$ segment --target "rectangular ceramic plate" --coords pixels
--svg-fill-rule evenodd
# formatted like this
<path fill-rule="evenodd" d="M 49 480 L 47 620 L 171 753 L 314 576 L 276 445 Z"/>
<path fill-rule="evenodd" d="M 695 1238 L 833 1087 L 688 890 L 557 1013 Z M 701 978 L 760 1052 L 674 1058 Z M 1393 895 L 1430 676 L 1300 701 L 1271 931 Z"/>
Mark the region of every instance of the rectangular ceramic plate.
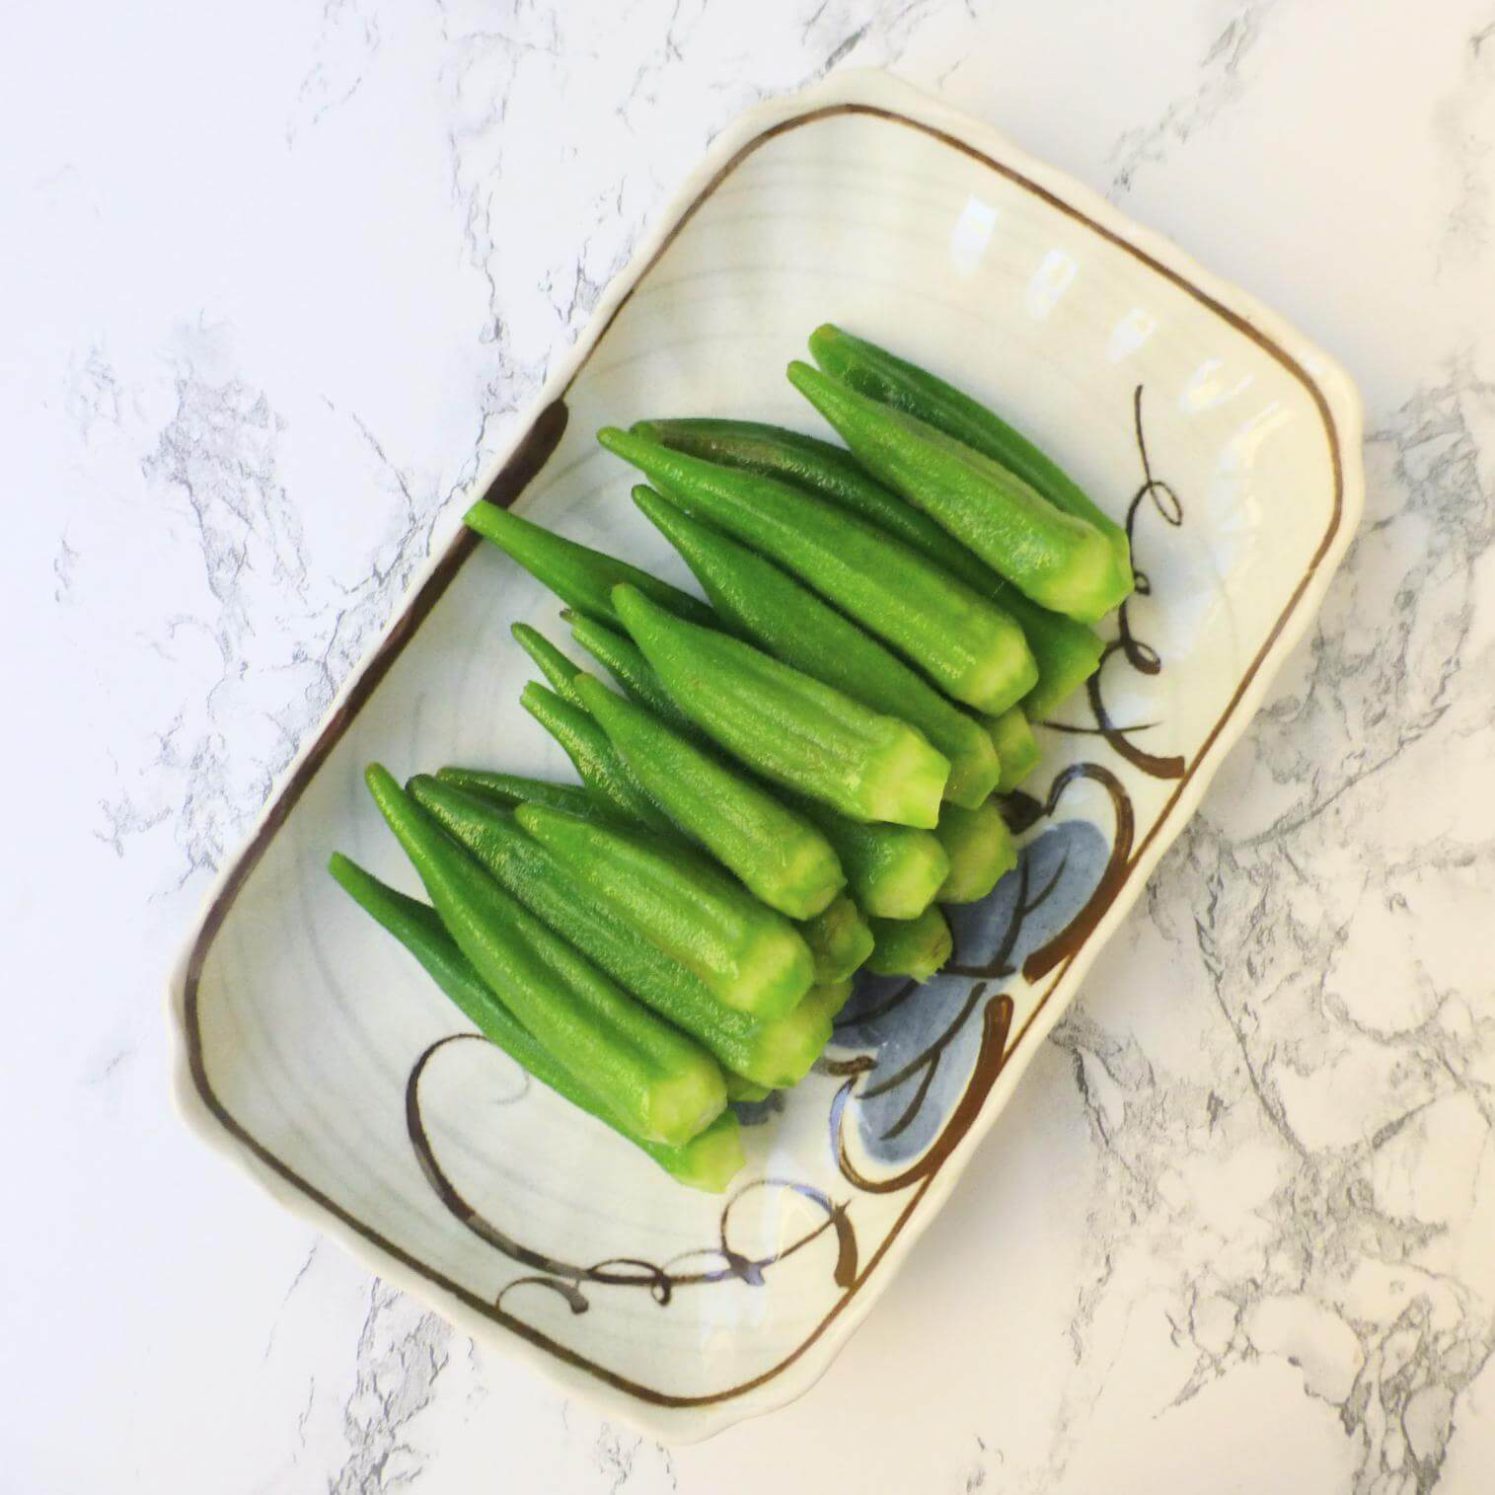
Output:
<path fill-rule="evenodd" d="M 499 553 L 460 533 L 440 555 L 281 786 L 249 843 L 227 868 L 172 981 L 182 1105 L 191 1124 L 299 1212 L 476 1337 L 507 1348 L 667 1439 L 693 1439 L 793 1398 L 823 1372 L 939 1207 L 1093 959 L 1182 825 L 1316 606 L 1354 527 L 1361 504 L 1358 403 L 1347 377 L 1277 319 L 996 134 L 880 76 L 850 75 L 751 113 L 723 136 L 654 239 L 610 291 L 512 451 L 474 492 L 681 580 L 680 568 L 628 501 L 630 474 L 594 446 L 595 428 L 655 414 L 729 414 L 817 427 L 781 373 L 823 319 L 884 342 L 985 397 L 1057 456 L 1130 530 L 1141 580 L 1094 686 L 1042 731 L 1046 764 L 1017 802 L 1024 857 L 989 900 L 959 913 L 955 965 L 921 990 L 870 981 L 854 997 L 824 1068 L 745 1129 L 750 1164 L 724 1199 L 681 1189 L 612 1134 L 533 1085 L 467 1027 L 412 963 L 342 895 L 323 870 L 334 847 L 413 887 L 360 784 L 363 764 L 379 758 L 400 775 L 454 761 L 558 774 L 563 763 L 515 702 L 527 665 L 507 634 L 513 620 L 554 621 L 554 603 Z"/>

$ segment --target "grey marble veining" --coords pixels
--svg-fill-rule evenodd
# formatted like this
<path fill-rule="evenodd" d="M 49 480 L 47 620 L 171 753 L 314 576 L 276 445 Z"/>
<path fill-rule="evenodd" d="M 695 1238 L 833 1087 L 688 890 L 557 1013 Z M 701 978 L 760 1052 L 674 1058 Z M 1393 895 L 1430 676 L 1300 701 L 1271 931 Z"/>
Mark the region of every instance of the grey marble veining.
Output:
<path fill-rule="evenodd" d="M 14 466 L 6 587 L 13 846 L 0 906 L 20 990 L 1 1086 L 26 1228 L 6 1234 L 0 1387 L 15 1416 L 1 1486 L 23 1490 L 703 1492 L 861 1487 L 963 1491 L 1483 1492 L 1495 1457 L 1495 988 L 1483 933 L 1495 912 L 1495 327 L 1490 308 L 1495 157 L 1495 12 L 1473 0 L 1423 8 L 1320 0 L 1110 6 L 646 0 L 620 7 L 436 0 L 330 0 L 323 6 L 32 9 L 8 58 L 5 236 L 15 268 L 1 312 L 0 404 Z M 210 876 L 456 516 L 454 502 L 522 412 L 673 185 L 738 109 L 840 66 L 888 66 L 998 124 L 1265 297 L 1347 361 L 1367 392 L 1368 515 L 1317 626 L 902 1278 L 820 1386 L 790 1409 L 700 1447 L 665 1451 L 476 1348 L 272 1207 L 178 1132 L 167 1112 L 160 976 Z"/>

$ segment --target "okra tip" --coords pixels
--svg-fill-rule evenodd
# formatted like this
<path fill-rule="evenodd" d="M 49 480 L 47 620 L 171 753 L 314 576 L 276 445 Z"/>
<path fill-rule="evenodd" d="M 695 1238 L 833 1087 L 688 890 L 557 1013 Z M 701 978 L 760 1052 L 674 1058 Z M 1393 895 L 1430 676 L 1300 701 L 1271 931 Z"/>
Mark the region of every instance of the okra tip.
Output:
<path fill-rule="evenodd" d="M 473 798 L 467 792 L 428 773 L 417 773 L 408 778 L 405 783 L 405 792 L 413 799 L 429 809 L 431 799 L 442 795 L 457 794 L 465 798 Z"/>
<path fill-rule="evenodd" d="M 621 455 L 636 444 L 639 438 L 618 427 L 606 426 L 599 429 L 596 436 L 598 443 L 606 449 Z"/>
<path fill-rule="evenodd" d="M 846 335 L 834 323 L 826 322 L 817 327 L 809 336 L 808 343 L 811 354 L 818 359 L 824 349 Z"/>
<path fill-rule="evenodd" d="M 469 528 L 507 549 L 506 541 L 511 543 L 516 531 L 535 527 L 506 509 L 485 499 L 479 499 L 465 512 L 463 522 Z"/>
<path fill-rule="evenodd" d="M 364 772 L 365 783 L 376 800 L 382 803 L 390 796 L 398 797 L 401 791 L 398 782 L 385 766 L 376 761 L 368 764 Z"/>
<path fill-rule="evenodd" d="M 802 360 L 796 359 L 790 362 L 787 367 L 787 375 L 791 383 L 797 387 L 803 389 L 806 382 L 813 383 L 818 380 L 824 380 L 825 376 L 818 369 Z"/>
<path fill-rule="evenodd" d="M 640 591 L 630 583 L 620 582 L 610 590 L 610 600 L 624 622 L 628 624 L 630 613 L 635 619 L 641 614 L 647 617 L 662 611 L 652 606 Z"/>

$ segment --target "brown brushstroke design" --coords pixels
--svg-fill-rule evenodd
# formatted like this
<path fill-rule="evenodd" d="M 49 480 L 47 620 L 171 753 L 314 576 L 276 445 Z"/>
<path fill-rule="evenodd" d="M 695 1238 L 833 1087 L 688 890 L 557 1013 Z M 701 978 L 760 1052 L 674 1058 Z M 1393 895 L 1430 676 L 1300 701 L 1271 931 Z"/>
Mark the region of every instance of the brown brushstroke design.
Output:
<path fill-rule="evenodd" d="M 847 1149 L 843 1125 L 846 1108 L 858 1081 L 854 1076 L 839 1088 L 832 1103 L 829 1121 L 832 1146 L 841 1174 L 864 1192 L 874 1194 L 893 1193 L 930 1179 L 974 1123 L 987 1095 L 1010 1055 L 1007 1040 L 1015 1010 L 1012 998 L 1004 993 L 988 1002 L 982 1013 L 982 1038 L 970 1080 L 934 1146 L 903 1172 L 885 1179 L 871 1179 L 862 1174 L 851 1159 Z M 979 985 L 973 990 L 973 1000 L 979 1000 L 986 987 Z M 960 1025 L 952 1025 L 947 1034 L 957 1032 Z"/>
<path fill-rule="evenodd" d="M 1134 589 L 1118 610 L 1119 633 L 1117 639 L 1106 645 L 1096 669 L 1085 684 L 1096 727 L 1086 727 L 1047 721 L 1045 727 L 1070 735 L 1099 735 L 1126 761 L 1151 777 L 1167 780 L 1182 778 L 1187 761 L 1180 755 L 1155 755 L 1133 743 L 1132 736 L 1160 725 L 1154 721 L 1121 725 L 1113 719 L 1104 699 L 1103 683 L 1108 662 L 1119 655 L 1133 671 L 1155 677 L 1163 666 L 1156 649 L 1135 636 L 1130 613 L 1133 598 L 1151 596 L 1151 584 L 1147 574 L 1133 566 Z M 1135 526 L 1140 507 L 1148 498 L 1166 525 L 1179 528 L 1185 519 L 1181 498 L 1170 484 L 1153 476 L 1142 419 L 1143 384 L 1136 385 L 1133 398 L 1134 433 L 1144 478 L 1127 505 L 1124 529 L 1135 557 Z"/>
<path fill-rule="evenodd" d="M 1088 762 L 1070 765 L 1053 782 L 1045 809 L 1050 815 L 1069 786 L 1082 780 L 1098 783 L 1109 797 L 1114 815 L 1114 836 L 1106 867 L 1095 891 L 1077 916 L 1043 946 L 1029 954 L 1023 965 L 1023 977 L 1032 984 L 1077 953 L 1105 911 L 1109 908 L 1128 873 L 1135 832 L 1135 815 L 1132 803 L 1118 777 L 1106 766 Z"/>
<path fill-rule="evenodd" d="M 563 1363 L 648 1404 L 677 1409 L 714 1405 L 745 1394 L 783 1374 L 817 1343 L 870 1278 L 913 1215 L 955 1145 L 943 1134 L 927 1157 L 928 1167 L 900 1214 L 853 1281 L 801 1343 L 774 1366 L 735 1385 L 699 1395 L 677 1395 L 634 1381 L 579 1354 L 419 1259 L 344 1207 L 270 1151 L 222 1104 L 207 1075 L 199 1011 L 199 988 L 207 955 L 245 881 L 337 741 L 347 729 L 478 542 L 473 532 L 460 531 L 299 763 L 213 899 L 188 957 L 183 986 L 183 1025 L 190 1079 L 208 1113 L 262 1166 L 354 1234 L 481 1317 L 498 1324 Z M 1192 299 L 1279 363 L 1306 390 L 1322 422 L 1333 475 L 1333 509 L 1323 535 L 1286 603 L 1220 715 L 1132 857 L 1133 864 L 1145 854 L 1243 698 L 1302 599 L 1340 529 L 1343 517 L 1343 463 L 1334 422 L 1323 392 L 1294 357 L 1245 318 L 1058 194 L 946 131 L 876 105 L 849 102 L 823 106 L 765 128 L 723 164 L 680 215 L 593 340 L 580 371 L 647 276 L 708 199 L 743 161 L 781 134 L 833 117 L 867 117 L 915 131 L 966 156 L 1128 255 Z M 504 506 L 512 503 L 548 460 L 563 433 L 572 375 L 559 397 L 538 416 L 484 496 Z M 1005 1052 L 1015 1052 L 1057 988 L 1071 954 Z M 979 1109 L 991 1085 L 974 1079 L 961 1103 Z"/>
<path fill-rule="evenodd" d="M 585 1265 L 565 1261 L 528 1247 L 493 1222 L 463 1197 L 438 1162 L 420 1107 L 420 1081 L 435 1055 L 454 1044 L 475 1041 L 498 1049 L 479 1033 L 461 1032 L 433 1041 L 422 1053 L 407 1078 L 404 1102 L 407 1132 L 422 1173 L 444 1207 L 471 1232 L 500 1253 L 539 1274 L 507 1283 L 494 1302 L 500 1308 L 506 1291 L 522 1282 L 548 1286 L 565 1298 L 574 1313 L 585 1312 L 589 1306 L 582 1283 L 646 1289 L 658 1304 L 667 1307 L 677 1289 L 735 1279 L 756 1287 L 763 1284 L 765 1271 L 833 1230 L 838 1244 L 832 1280 L 844 1289 L 855 1279 L 857 1258 L 855 1233 L 844 1206 L 809 1184 L 769 1177 L 749 1182 L 724 1203 L 719 1222 L 719 1244 L 675 1259 L 704 1256 L 720 1259 L 720 1267 L 690 1271 L 672 1270 L 672 1263 L 658 1264 L 636 1258 L 613 1258 Z M 747 1194 L 766 1188 L 784 1188 L 817 1205 L 827 1216 L 822 1223 L 766 1256 L 748 1257 L 731 1246 L 729 1236 L 731 1213 Z"/>
<path fill-rule="evenodd" d="M 899 1135 L 915 1119 L 937 1075 L 944 1052 L 957 1037 L 992 984 L 1016 974 L 1011 955 L 1025 922 L 1050 896 L 1065 871 L 1062 860 L 1042 888 L 1030 889 L 1031 864 L 1024 858 L 1013 872 L 1017 885 L 1013 910 L 996 951 L 981 964 L 946 963 L 942 975 L 971 977 L 974 981 L 965 1001 L 938 1037 L 894 1072 L 883 1075 L 874 1059 L 865 1054 L 823 1063 L 822 1072 L 848 1078 L 833 1101 L 832 1126 L 838 1163 L 845 1177 L 860 1188 L 867 1188 L 867 1179 L 850 1164 L 841 1123 L 848 1100 L 868 1101 L 888 1092 L 923 1070 L 906 1108 L 882 1136 L 886 1139 Z M 1080 782 L 1099 783 L 1113 808 L 1114 827 L 1107 865 L 1084 907 L 1049 941 L 1031 953 L 1021 966 L 1024 979 L 1034 984 L 1077 951 L 1112 900 L 1125 876 L 1136 826 L 1132 804 L 1117 776 L 1103 765 L 1085 762 L 1072 764 L 1056 777 L 1044 802 L 1020 792 L 1006 798 L 1004 816 L 1014 833 L 1023 833 L 1054 812 L 1071 785 Z M 860 1024 L 893 1011 L 918 994 L 922 984 L 912 979 L 899 984 L 872 1009 L 858 1011 L 848 1025 Z M 960 1110 L 957 1106 L 941 1135 L 959 1141 Z M 917 1165 L 897 1176 L 906 1182 L 918 1177 Z M 979 1057 L 968 1088 L 976 1084 L 983 1071 Z M 1005 1022 L 1010 1025 L 1012 1002 L 1004 996 L 1009 1011 Z M 859 1088 L 856 1080 L 868 1075 Z"/>

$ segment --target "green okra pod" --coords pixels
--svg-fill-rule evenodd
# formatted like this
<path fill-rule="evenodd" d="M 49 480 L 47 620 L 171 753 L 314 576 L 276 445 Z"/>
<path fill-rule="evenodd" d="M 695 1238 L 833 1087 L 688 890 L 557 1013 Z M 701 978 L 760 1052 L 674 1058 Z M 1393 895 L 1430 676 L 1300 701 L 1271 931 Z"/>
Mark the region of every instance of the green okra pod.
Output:
<path fill-rule="evenodd" d="M 562 537 L 547 528 L 490 503 L 480 500 L 466 513 L 465 524 L 501 548 L 568 605 L 601 621 L 613 621 L 610 598 L 613 585 L 629 583 L 680 615 L 709 626 L 713 619 L 709 608 L 699 600 L 628 563 Z"/>
<path fill-rule="evenodd" d="M 928 831 L 889 824 L 855 822 L 823 804 L 789 794 L 786 803 L 821 831 L 841 864 L 854 899 L 867 913 L 896 918 L 911 918 L 923 910 L 934 897 L 948 870 L 948 861 L 936 838 Z M 608 651 L 633 651 L 626 668 L 637 688 L 630 693 L 640 705 L 667 694 L 632 641 L 609 630 Z M 680 728 L 693 741 L 698 736 L 696 728 L 669 702 L 670 725 Z"/>
<path fill-rule="evenodd" d="M 1038 681 L 1019 703 L 1023 712 L 1033 720 L 1045 719 L 1097 671 L 1106 646 L 1096 632 L 1084 624 L 1041 607 L 1009 585 L 998 593 L 1000 601 L 1022 628 L 1038 668 Z"/>
<path fill-rule="evenodd" d="M 581 676 L 576 684 L 590 711 L 633 776 L 679 828 L 707 850 L 764 903 L 794 919 L 809 919 L 823 910 L 846 883 L 845 875 L 827 837 L 802 815 L 792 811 L 766 789 L 638 705 L 614 694 L 591 676 Z"/>
<path fill-rule="evenodd" d="M 526 1029 L 480 976 L 452 939 L 433 908 L 386 885 L 338 852 L 328 864 L 332 875 L 353 899 L 411 953 L 443 992 L 482 1034 L 536 1079 L 634 1144 L 679 1181 L 706 1191 L 721 1192 L 745 1160 L 735 1117 L 726 1112 L 684 1145 L 670 1146 L 638 1136 L 598 1097 L 577 1081 Z"/>
<path fill-rule="evenodd" d="M 610 812 L 610 807 L 603 806 L 583 786 L 559 783 L 500 772 L 446 765 L 435 776 L 445 783 L 480 797 L 496 805 L 508 808 L 531 801 L 547 804 L 581 814 Z"/>
<path fill-rule="evenodd" d="M 928 980 L 945 964 L 953 950 L 953 939 L 948 923 L 938 907 L 932 905 L 915 919 L 904 921 L 875 919 L 871 921 L 875 940 L 874 950 L 867 963 L 867 968 L 877 974 L 888 976 L 906 976 L 920 982 Z"/>
<path fill-rule="evenodd" d="M 948 805 L 935 832 L 950 860 L 950 871 L 938 894 L 940 903 L 965 903 L 978 901 L 992 891 L 1002 876 L 1017 865 L 1017 850 L 1010 832 L 995 802 L 989 802 L 973 810 Z"/>
<path fill-rule="evenodd" d="M 947 529 L 1033 601 L 1085 623 L 1094 622 L 1119 605 L 1132 590 L 1132 575 L 1101 530 L 1053 505 L 1008 469 L 899 409 L 883 405 L 798 360 L 789 366 L 789 379 L 838 432 L 868 470 Z"/>
<path fill-rule="evenodd" d="M 857 905 L 870 917 L 913 919 L 932 903 L 949 871 L 948 857 L 933 832 L 899 825 L 857 823 L 825 807 L 803 799 L 792 799 L 791 806 L 816 825 L 833 848 L 846 874 L 848 888 Z"/>
<path fill-rule="evenodd" d="M 810 351 L 823 371 L 864 395 L 925 422 L 1007 468 L 1054 505 L 1100 530 L 1108 539 L 1121 565 L 1130 571 L 1129 546 L 1124 528 L 1107 515 L 1063 469 L 1028 439 L 984 405 L 933 374 L 831 324 L 823 324 L 809 338 Z"/>
<path fill-rule="evenodd" d="M 576 613 L 562 613 L 569 623 L 574 639 L 608 670 L 625 694 L 675 728 L 695 735 L 696 725 L 677 706 L 631 638 L 625 633 Z"/>
<path fill-rule="evenodd" d="M 665 833 L 672 829 L 670 822 L 630 774 L 603 728 L 586 708 L 566 700 L 532 681 L 521 691 L 521 703 L 555 739 L 567 754 L 587 788 L 604 805 L 623 818 Z"/>
<path fill-rule="evenodd" d="M 764 1020 L 727 1006 L 683 964 L 648 941 L 601 896 L 584 886 L 543 846 L 521 828 L 512 814 L 437 779 L 419 775 L 410 781 L 409 792 L 510 894 L 624 988 L 699 1041 L 727 1071 L 729 1084 L 733 1073 L 769 1088 L 790 1087 L 808 1072 L 830 1037 L 829 1021 L 808 997 L 782 1018 Z"/>
<path fill-rule="evenodd" d="M 999 716 L 988 719 L 987 727 L 1002 764 L 1002 771 L 997 788 L 999 793 L 1009 793 L 1025 780 L 1041 760 L 1040 749 L 1027 716 L 1021 708 L 1014 708 Z"/>
<path fill-rule="evenodd" d="M 538 667 L 550 686 L 562 699 L 579 708 L 581 703 L 574 686 L 574 679 L 581 669 L 555 645 L 531 625 L 517 622 L 511 626 L 511 634 Z"/>
<path fill-rule="evenodd" d="M 874 943 L 871 931 L 854 901 L 843 894 L 835 899 L 822 913 L 799 925 L 800 932 L 811 950 L 815 967 L 816 984 L 832 984 L 849 978 L 863 965 L 870 954 Z"/>
<path fill-rule="evenodd" d="M 728 1098 L 730 1103 L 755 1102 L 765 1099 L 772 1091 L 772 1087 L 750 1080 L 743 1076 L 728 1071 L 726 1078 Z"/>
<path fill-rule="evenodd" d="M 629 1128 L 642 1137 L 679 1146 L 704 1129 L 725 1108 L 725 1086 L 720 1067 L 701 1046 L 639 1004 L 518 903 L 401 788 L 377 763 L 365 775 L 374 800 L 411 860 L 448 932 L 487 985 L 504 993 L 505 1003 L 528 1031 L 577 1081 L 603 1099 Z"/>
<path fill-rule="evenodd" d="M 718 614 L 738 624 L 740 631 L 786 663 L 819 678 L 869 708 L 910 722 L 952 765 L 944 796 L 961 804 L 978 805 L 992 792 L 1000 776 L 1000 762 L 990 738 L 979 722 L 953 704 L 893 652 L 768 559 L 693 518 L 646 487 L 634 488 L 635 503 L 675 547 L 702 585 Z"/>
<path fill-rule="evenodd" d="M 521 827 L 552 854 L 574 880 L 600 898 L 643 937 L 691 971 L 725 1004 L 767 1019 L 791 1012 L 813 983 L 815 963 L 806 942 L 788 919 L 760 902 L 704 860 L 643 835 L 539 805 L 525 805 L 513 812 Z"/>
<path fill-rule="evenodd" d="M 1036 719 L 1046 717 L 1097 669 L 1104 645 L 1095 632 L 1085 625 L 1034 604 L 933 519 L 869 476 L 845 450 L 809 436 L 756 423 L 706 419 L 637 422 L 631 430 L 691 456 L 799 484 L 875 525 L 937 563 L 980 595 L 991 599 L 1012 616 L 1022 630 L 1039 672 L 1037 682 L 1023 699 L 1024 708 Z M 950 751 L 930 733 L 932 741 L 950 756 Z"/>
<path fill-rule="evenodd" d="M 950 695 L 993 715 L 1020 701 L 1037 681 L 1037 668 L 1018 625 L 1006 613 L 879 528 L 808 491 L 743 470 L 705 462 L 623 431 L 608 427 L 599 433 L 599 442 L 641 470 L 661 495 L 775 560 L 869 630 L 899 650 Z"/>
<path fill-rule="evenodd" d="M 631 587 L 621 586 L 614 593 L 614 607 L 675 704 L 713 740 L 751 768 L 778 783 L 826 803 L 852 818 L 928 827 L 935 825 L 951 765 L 919 731 L 900 719 L 871 710 L 836 689 L 738 639 L 681 620 Z"/>

